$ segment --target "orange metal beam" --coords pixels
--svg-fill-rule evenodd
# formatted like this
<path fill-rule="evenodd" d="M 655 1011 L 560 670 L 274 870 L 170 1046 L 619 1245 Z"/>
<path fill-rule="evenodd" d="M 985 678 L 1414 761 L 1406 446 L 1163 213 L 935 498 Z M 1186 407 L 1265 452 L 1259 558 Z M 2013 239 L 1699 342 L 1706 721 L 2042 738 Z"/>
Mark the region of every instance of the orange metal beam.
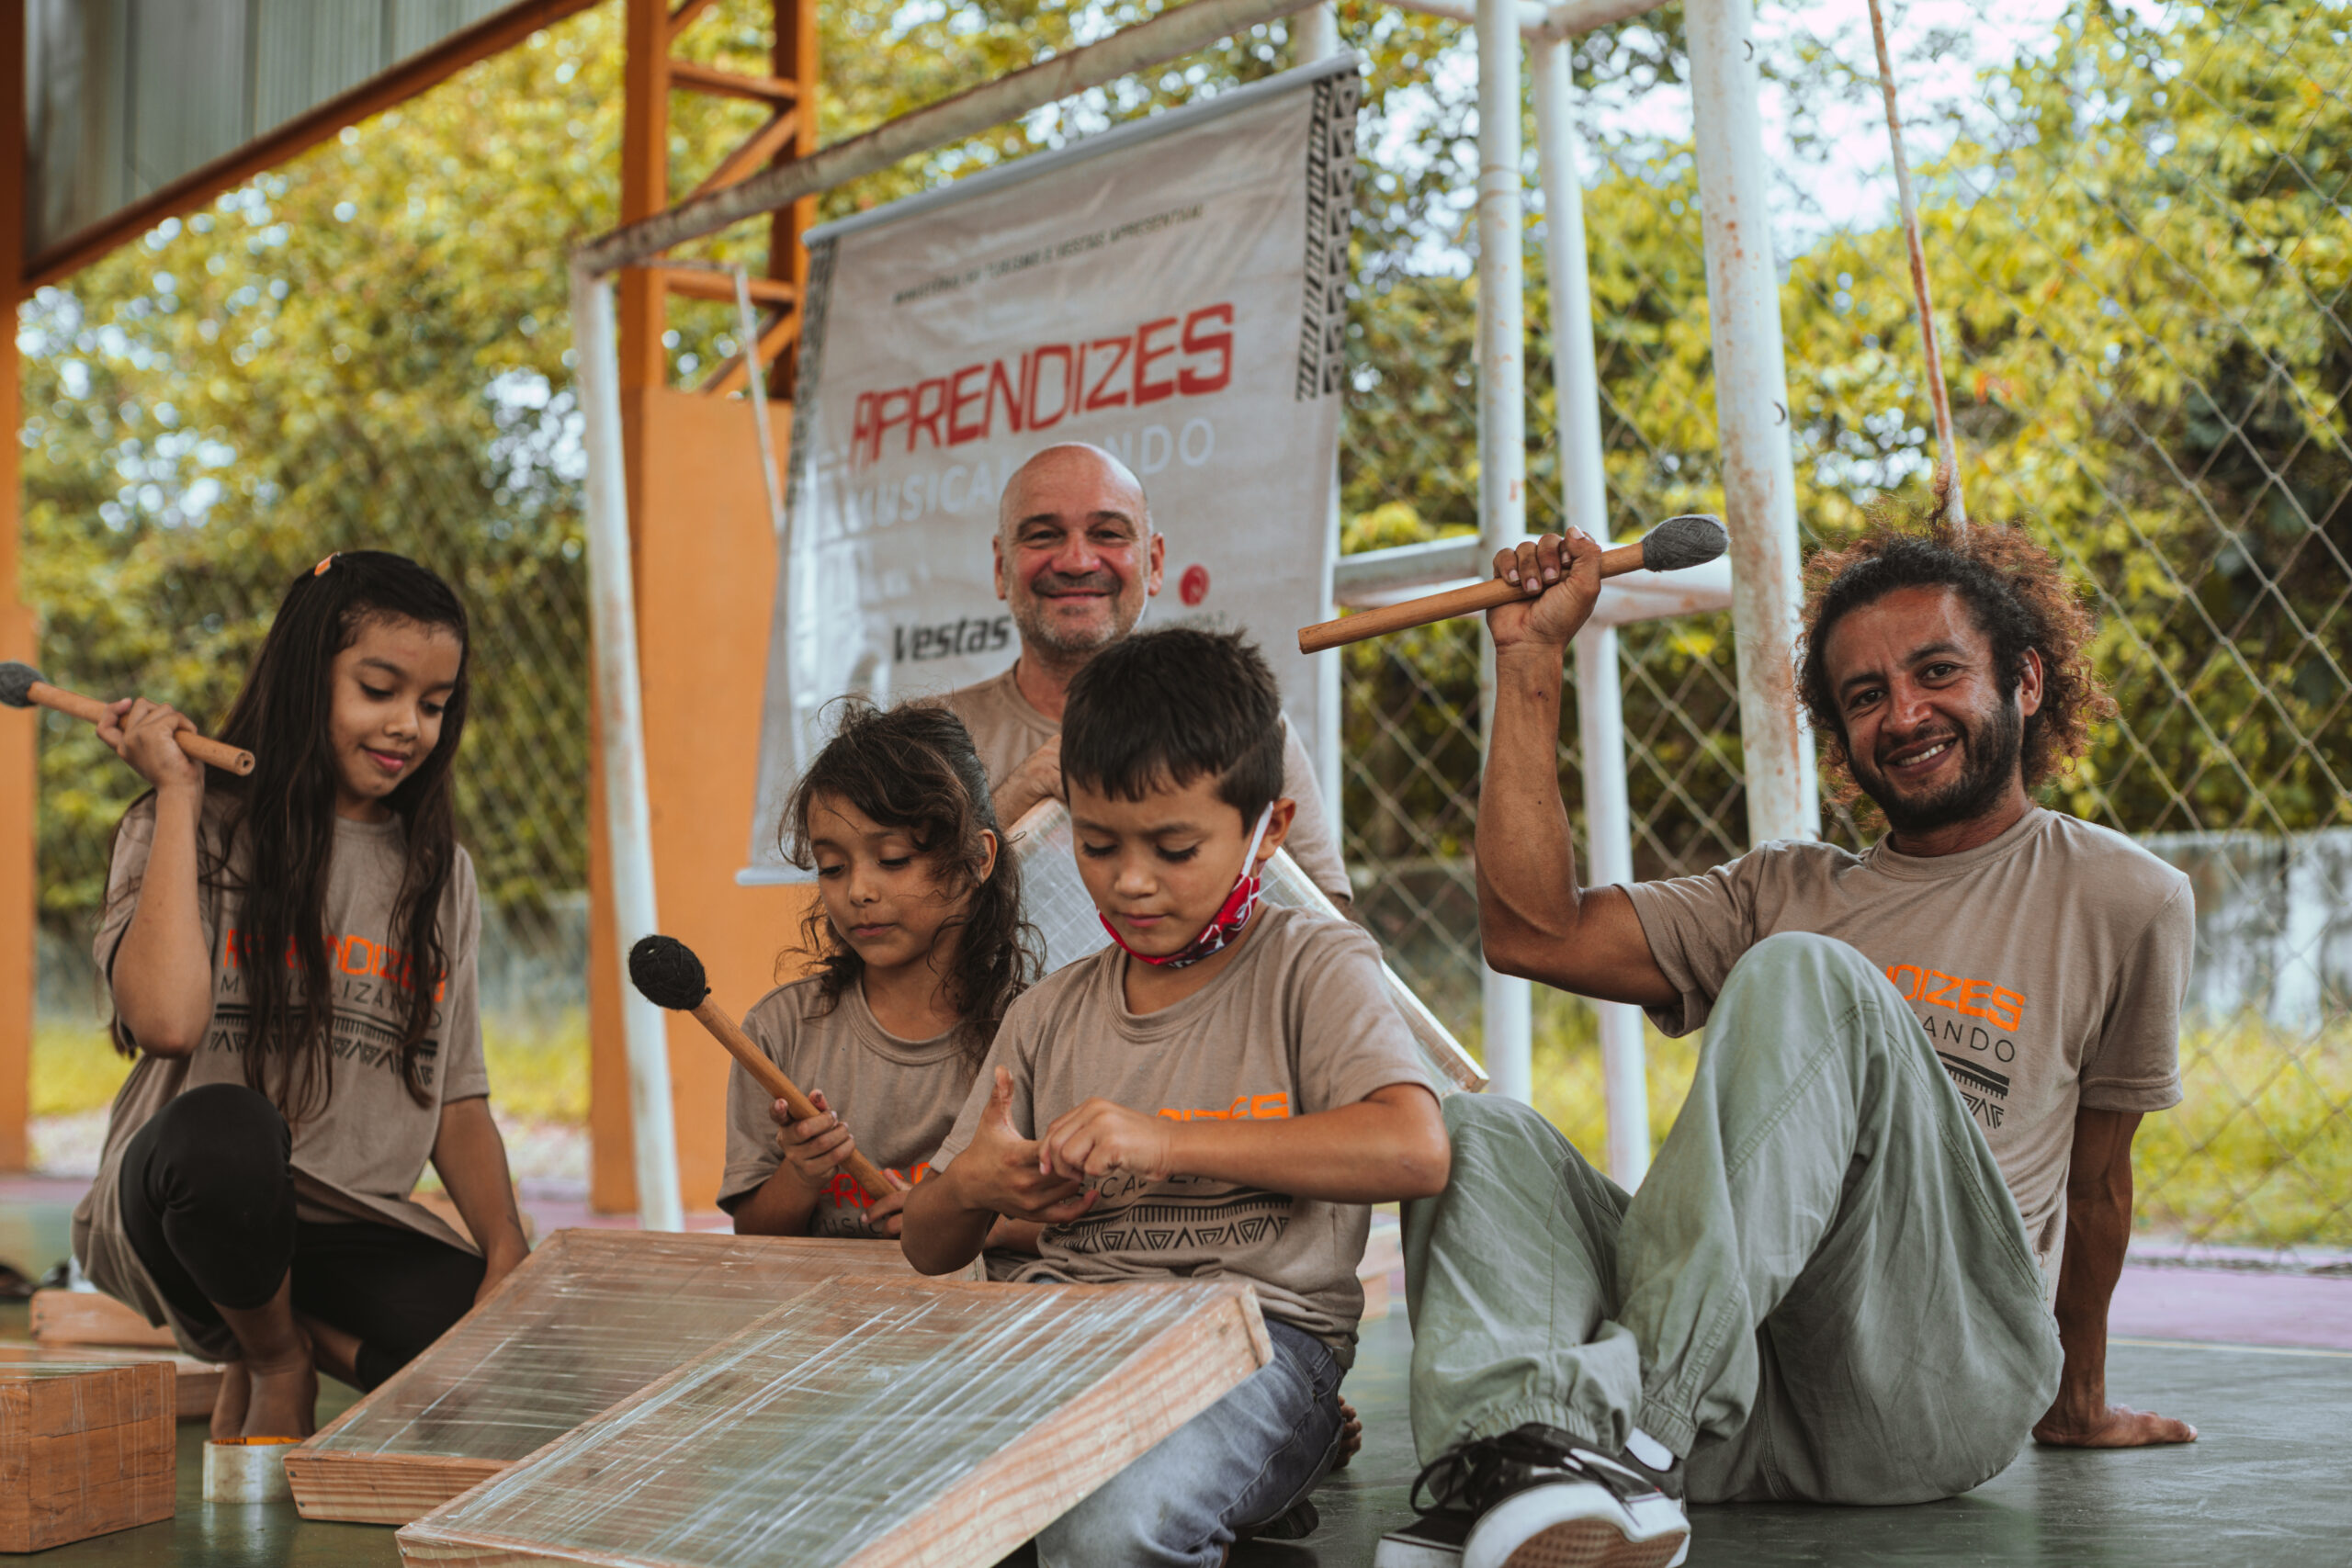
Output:
<path fill-rule="evenodd" d="M 780 155 L 796 159 L 811 155 L 818 150 L 819 102 L 818 92 L 819 38 L 817 0 L 777 0 L 772 69 L 775 76 L 796 84 L 800 112 L 792 142 Z M 792 285 L 796 299 L 805 299 L 808 271 L 808 256 L 799 237 L 816 223 L 817 201 L 811 197 L 773 215 L 770 223 L 769 274 Z M 772 365 L 769 387 L 773 395 L 786 401 L 793 397 L 797 359 L 788 355 Z"/>
<path fill-rule="evenodd" d="M 738 97 L 772 104 L 796 103 L 799 95 L 798 84 L 776 78 L 750 75 L 689 61 L 673 59 L 669 67 L 673 89 L 682 88 L 714 95 Z"/>
<path fill-rule="evenodd" d="M 668 16 L 668 32 L 672 41 L 711 4 L 714 0 L 683 0 Z"/>
<path fill-rule="evenodd" d="M 23 282 L 27 290 L 57 281 L 169 218 L 186 213 L 353 125 L 412 97 L 470 64 L 523 42 L 534 32 L 587 7 L 594 0 L 521 0 L 211 162 L 184 175 L 133 203 L 23 261 Z M 10 254 L 20 254 L 21 225 L 11 220 L 19 235 Z M 20 158 L 6 166 L 12 171 L 22 167 Z M 659 203 L 640 217 L 662 209 Z"/>
<path fill-rule="evenodd" d="M 698 268 L 674 267 L 661 269 L 668 292 L 691 298 L 731 303 L 737 299 L 732 276 L 723 272 Z M 797 291 L 789 281 L 755 276 L 748 279 L 749 292 L 755 303 L 765 306 L 788 306 L 797 301 Z"/>
<path fill-rule="evenodd" d="M 669 206 L 668 163 L 671 46 L 676 24 L 665 0 L 627 0 L 621 209 L 624 220 L 658 214 Z M 659 271 L 641 268 L 623 271 L 616 283 L 620 381 L 624 391 L 667 384 L 667 355 L 662 340 L 666 328 L 665 292 Z M 681 6 L 688 20 L 694 7 Z"/>
<path fill-rule="evenodd" d="M 732 152 L 729 153 L 692 192 L 689 200 L 738 183 L 771 162 L 778 152 L 794 141 L 801 115 L 796 107 L 779 108 L 767 121 Z"/>
<path fill-rule="evenodd" d="M 29 1073 L 36 988 L 38 714 L 0 716 L 0 1169 L 21 1170 L 28 1165 Z M 24 0 L 0 0 L 0 299 L 10 322 L 27 288 L 18 275 L 24 197 Z M 19 599 L 19 370 L 14 330 L 0 344 L 0 660 L 36 663 L 34 615 Z"/>
<path fill-rule="evenodd" d="M 797 310 L 781 312 L 762 328 L 758 342 L 759 358 L 763 366 L 772 364 L 786 348 L 797 343 L 801 320 Z M 748 380 L 746 361 L 741 353 L 728 360 L 697 389 L 706 395 L 723 397 L 744 389 Z"/>

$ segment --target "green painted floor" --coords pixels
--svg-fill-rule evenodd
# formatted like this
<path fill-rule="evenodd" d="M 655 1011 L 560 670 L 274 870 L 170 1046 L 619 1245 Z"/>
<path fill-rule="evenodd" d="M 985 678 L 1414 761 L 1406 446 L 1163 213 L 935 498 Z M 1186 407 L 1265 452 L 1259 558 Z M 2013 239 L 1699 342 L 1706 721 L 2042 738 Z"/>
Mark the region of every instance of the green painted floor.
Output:
<path fill-rule="evenodd" d="M 2352 1565 L 2352 1352 L 2117 1342 L 2110 1353 L 2110 1393 L 2120 1401 L 2188 1419 L 2203 1436 L 2190 1448 L 2109 1454 L 2029 1450 L 2007 1472 L 1968 1496 L 1929 1506 L 1880 1509 L 1748 1506 L 1695 1509 L 1690 1568 L 1883 1568 L 1886 1565 L 2064 1565 L 2068 1568 L 2179 1568 Z M 210 1506 L 200 1502 L 201 1425 L 180 1427 L 178 1513 L 172 1521 L 53 1550 L 42 1561 L 74 1568 L 137 1564 L 216 1564 L 230 1568 L 398 1563 L 391 1529 L 301 1522 L 290 1506 Z M 1243 1546 L 1233 1568 L 1365 1568 L 1380 1532 L 1403 1519 L 1415 1467 L 1405 1410 L 1409 1336 L 1400 1305 L 1393 1316 L 1369 1325 L 1345 1392 L 1366 1418 L 1365 1450 L 1317 1495 L 1325 1527 L 1305 1544 Z M 63 1248 L 63 1213 L 51 1205 L 0 1207 L 0 1257 L 47 1258 Z M 24 1307 L 0 1306 L 0 1337 L 25 1335 Z M 330 1382 L 321 1418 L 336 1414 L 353 1395 Z"/>

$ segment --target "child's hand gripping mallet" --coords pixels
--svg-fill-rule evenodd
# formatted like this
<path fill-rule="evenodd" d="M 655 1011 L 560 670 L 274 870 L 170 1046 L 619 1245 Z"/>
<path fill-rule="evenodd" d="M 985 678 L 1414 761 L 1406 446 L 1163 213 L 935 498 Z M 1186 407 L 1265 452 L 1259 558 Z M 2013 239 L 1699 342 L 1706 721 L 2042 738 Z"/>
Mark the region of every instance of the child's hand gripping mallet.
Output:
<path fill-rule="evenodd" d="M 1297 641 L 1302 653 L 1312 653 L 1531 598 L 1519 582 L 1497 580 L 1413 599 L 1300 629 Z M 1604 580 L 1635 570 L 1669 571 L 1698 566 L 1720 557 L 1728 547 L 1728 535 L 1718 518 L 1704 514 L 1684 514 L 1666 520 L 1635 543 L 1609 548 L 1600 557 L 1600 575 Z"/>
<path fill-rule="evenodd" d="M 49 684 L 38 671 L 20 662 L 0 663 L 0 703 L 14 708 L 44 707 L 99 725 L 110 716 L 108 705 Z M 253 753 L 202 736 L 190 722 L 183 719 L 175 735 L 183 752 L 198 761 L 238 774 L 250 774 L 255 766 Z"/>
<path fill-rule="evenodd" d="M 734 1022 L 711 1001 L 705 967 L 692 950 L 674 938 L 651 934 L 633 944 L 628 963 L 631 980 L 643 996 L 665 1010 L 691 1012 L 774 1099 L 784 1100 L 795 1121 L 820 1115 L 817 1107 Z M 865 1155 L 853 1149 L 842 1167 L 870 1197 L 878 1201 L 899 1190 Z"/>

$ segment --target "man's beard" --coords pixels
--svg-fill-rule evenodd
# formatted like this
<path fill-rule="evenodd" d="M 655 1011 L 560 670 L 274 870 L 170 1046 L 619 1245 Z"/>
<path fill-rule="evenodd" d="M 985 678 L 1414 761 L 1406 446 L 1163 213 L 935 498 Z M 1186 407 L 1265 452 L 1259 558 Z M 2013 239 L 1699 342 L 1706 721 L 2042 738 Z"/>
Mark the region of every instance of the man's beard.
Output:
<path fill-rule="evenodd" d="M 1122 585 L 1110 573 L 1099 572 L 1047 580 L 1054 589 L 1100 590 L 1109 596 L 1102 602 L 1108 616 L 1099 626 L 1064 630 L 1050 620 L 1048 611 L 1051 601 L 1032 583 L 1031 590 L 1015 607 L 1014 619 L 1023 643 L 1063 657 L 1086 657 L 1125 636 L 1135 621 L 1124 616 L 1118 595 Z"/>
<path fill-rule="evenodd" d="M 1962 726 L 1953 739 L 1962 751 L 1962 768 L 1958 777 L 1928 795 L 1906 799 L 1898 795 L 1874 761 L 1855 754 L 1850 761 L 1856 782 L 1897 833 L 1919 834 L 1971 819 L 1986 812 L 2006 792 L 2021 759 L 2023 719 L 2014 698 L 1997 704 L 1990 718 L 1974 728 Z"/>

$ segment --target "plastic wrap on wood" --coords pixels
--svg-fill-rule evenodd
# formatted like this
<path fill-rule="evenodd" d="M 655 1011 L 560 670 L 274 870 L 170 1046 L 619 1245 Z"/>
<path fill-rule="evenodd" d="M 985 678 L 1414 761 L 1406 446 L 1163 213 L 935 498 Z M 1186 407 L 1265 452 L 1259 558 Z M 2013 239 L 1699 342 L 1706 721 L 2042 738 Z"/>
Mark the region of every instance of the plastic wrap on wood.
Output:
<path fill-rule="evenodd" d="M 0 1344 L 0 1370 L 11 1365 L 62 1364 L 112 1366 L 160 1363 L 172 1370 L 175 1410 L 178 1420 L 209 1419 L 213 1411 L 222 1377 L 222 1367 L 170 1350 L 96 1345 L 78 1345 L 58 1348 L 37 1345 Z"/>
<path fill-rule="evenodd" d="M 0 1370 L 0 1551 L 25 1553 L 172 1517 L 176 1490 L 172 1369 L 161 1359 L 127 1364 L 57 1363 L 17 1364 Z"/>
<path fill-rule="evenodd" d="M 1078 872 L 1070 818 L 1063 804 L 1048 799 L 1023 815 L 1012 829 L 1012 847 L 1023 873 L 1023 913 L 1036 926 L 1045 942 L 1048 972 L 1107 946 L 1109 939 Z M 1384 963 L 1383 970 L 1394 998 L 1444 1092 L 1450 1087 L 1476 1092 L 1487 1083 L 1486 1072 L 1393 969 Z M 1338 919 L 1345 918 L 1285 851 L 1277 851 L 1266 864 L 1261 897 L 1269 906 L 1304 908 Z"/>
<path fill-rule="evenodd" d="M 842 1278 L 811 1290 L 632 1398 L 399 1533 L 406 1564 L 594 1563 L 608 1568 L 682 1568 L 788 1562 L 808 1568 L 876 1568 L 998 1561 L 1267 1361 L 1270 1350 L 1254 1294 L 1238 1281 L 1188 1281 L 1116 1286 L 1034 1286 Z"/>
<path fill-rule="evenodd" d="M 514 1462 L 747 1325 L 794 1294 L 834 1276 L 856 1273 L 914 1278 L 895 1243 L 575 1229 L 552 1235 L 485 1301 L 412 1362 L 291 1454 L 286 1463 L 299 1510 L 307 1518 L 404 1524 Z"/>

